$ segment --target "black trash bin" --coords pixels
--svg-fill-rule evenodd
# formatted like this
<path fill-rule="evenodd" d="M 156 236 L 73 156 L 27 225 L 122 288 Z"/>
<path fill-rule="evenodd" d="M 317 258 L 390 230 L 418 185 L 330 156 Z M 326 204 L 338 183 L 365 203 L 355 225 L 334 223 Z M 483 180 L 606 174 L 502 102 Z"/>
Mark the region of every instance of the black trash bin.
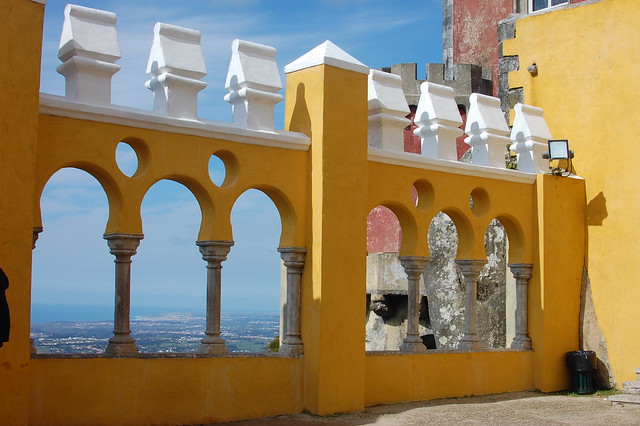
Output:
<path fill-rule="evenodd" d="M 594 351 L 573 351 L 566 354 L 566 363 L 570 370 L 571 380 L 571 391 L 580 394 L 591 394 L 595 392 L 594 385 L 594 372 L 597 368 L 597 361 Z"/>

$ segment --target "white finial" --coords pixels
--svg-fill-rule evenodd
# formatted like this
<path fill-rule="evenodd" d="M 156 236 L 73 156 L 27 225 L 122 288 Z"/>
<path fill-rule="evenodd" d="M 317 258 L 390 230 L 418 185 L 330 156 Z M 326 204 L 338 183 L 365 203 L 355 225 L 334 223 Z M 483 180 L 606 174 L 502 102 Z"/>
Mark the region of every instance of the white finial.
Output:
<path fill-rule="evenodd" d="M 121 56 L 116 27 L 116 17 L 115 13 L 69 4 L 64 9 L 64 20 L 58 54 L 59 59 L 63 62 L 56 70 L 65 77 L 65 96 L 77 102 L 101 105 L 109 105 L 111 101 L 111 77 L 120 70 L 120 66 L 115 63 Z"/>
<path fill-rule="evenodd" d="M 282 87 L 276 60 L 276 49 L 269 46 L 235 39 L 232 44 L 232 55 L 228 70 L 225 87 L 230 93 L 223 98 L 232 105 L 233 122 L 247 129 L 274 131 L 274 105 L 282 100 L 282 95 L 277 93 Z"/>
<path fill-rule="evenodd" d="M 464 133 L 459 127 L 463 122 L 454 97 L 455 93 L 452 88 L 424 81 L 421 85 L 421 96 L 417 107 L 416 116 L 414 120 L 418 128 L 414 130 L 415 134 L 421 138 L 422 144 L 422 155 L 432 158 L 438 158 L 452 160 L 457 160 L 456 139 Z"/>
<path fill-rule="evenodd" d="M 517 153 L 517 163 L 519 171 L 534 173 L 541 173 L 549 170 L 549 166 L 548 161 L 542 158 L 542 154 L 548 150 L 548 140 L 551 139 L 551 134 L 543 116 L 543 109 L 519 103 L 514 108 L 516 114 L 511 133 L 511 140 L 513 144 L 511 149 Z"/>
<path fill-rule="evenodd" d="M 390 151 L 404 152 L 404 139 L 403 134 L 404 128 L 410 124 L 410 120 L 405 117 L 410 111 L 402 87 L 402 80 L 400 76 L 377 70 L 370 70 L 368 81 L 368 108 L 369 112 L 368 127 L 368 142 L 370 146 Z"/>
<path fill-rule="evenodd" d="M 163 23 L 156 23 L 154 27 L 154 36 L 147 68 L 147 75 L 151 78 L 144 85 L 154 92 L 154 110 L 171 117 L 190 119 L 197 119 L 197 94 L 208 85 L 200 79 L 206 75 L 206 69 L 200 43 L 201 36 L 199 31 Z"/>
<path fill-rule="evenodd" d="M 470 95 L 470 107 L 465 128 L 465 133 L 469 136 L 464 140 L 471 148 L 472 164 L 489 166 L 501 168 L 506 168 L 505 155 L 505 149 L 510 144 L 509 133 L 509 129 L 500 106 L 500 99 L 493 97 L 475 93 Z"/>
<path fill-rule="evenodd" d="M 329 65 L 334 67 L 361 73 L 364 74 L 369 74 L 369 68 L 343 50 L 332 42 L 327 40 L 291 63 L 285 66 L 284 71 L 288 73 L 319 65 Z"/>

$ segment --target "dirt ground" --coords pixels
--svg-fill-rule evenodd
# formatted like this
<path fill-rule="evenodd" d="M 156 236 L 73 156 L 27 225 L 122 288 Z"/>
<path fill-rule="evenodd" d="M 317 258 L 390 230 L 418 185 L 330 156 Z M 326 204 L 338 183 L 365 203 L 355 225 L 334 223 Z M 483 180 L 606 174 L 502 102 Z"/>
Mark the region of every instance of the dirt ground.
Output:
<path fill-rule="evenodd" d="M 384 425 L 449 425 L 466 424 L 485 425 L 565 425 L 569 424 L 592 425 L 640 425 L 640 405 L 612 405 L 607 399 L 606 395 L 582 396 L 552 395 L 535 392 L 518 392 L 495 395 L 434 400 L 430 401 L 367 407 L 365 411 L 331 416 L 314 416 L 307 414 L 289 415 L 226 423 L 235 426 L 252 426 L 267 425 L 271 426 L 290 425 L 365 425 L 369 424 Z"/>

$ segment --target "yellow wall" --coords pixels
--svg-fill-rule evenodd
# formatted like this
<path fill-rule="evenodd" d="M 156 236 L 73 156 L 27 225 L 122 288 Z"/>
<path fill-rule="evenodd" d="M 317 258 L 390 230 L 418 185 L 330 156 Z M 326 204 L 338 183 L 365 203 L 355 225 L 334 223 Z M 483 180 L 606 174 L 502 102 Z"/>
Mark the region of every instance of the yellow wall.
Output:
<path fill-rule="evenodd" d="M 532 378 L 532 353 L 528 351 L 507 351 L 464 353 L 435 353 L 420 355 L 367 355 L 366 360 L 367 375 L 366 386 L 366 405 L 385 404 L 441 398 L 488 394 L 533 389 Z"/>
<path fill-rule="evenodd" d="M 34 173 L 38 103 L 40 56 L 44 6 L 31 1 L 21 0 L 5 0 L 0 5 L 0 21 L 0 99 L 0 160 L 2 164 L 2 175 L 0 179 L 0 266 L 9 278 L 10 286 L 6 294 L 11 314 L 11 328 L 10 341 L 0 349 L 0 415 L 4 424 L 25 424 L 28 418 L 29 372 L 30 356 L 29 352 L 31 255 L 33 222 L 31 209 L 23 208 L 32 202 L 34 194 Z"/>
<path fill-rule="evenodd" d="M 230 358 L 164 359 L 108 359 L 102 358 L 72 359 L 37 359 L 32 361 L 31 403 L 29 410 L 29 423 L 36 425 L 148 425 L 200 424 L 287 413 L 296 413 L 302 411 L 302 360 L 291 358 L 237 357 Z"/>
<path fill-rule="evenodd" d="M 640 200 L 635 187 L 639 177 L 634 137 L 638 132 L 640 81 L 637 77 L 637 65 L 640 58 L 637 41 L 640 37 L 640 4 L 635 0 L 606 0 L 520 19 L 516 23 L 516 38 L 504 43 L 504 55 L 519 55 L 520 70 L 509 74 L 510 87 L 524 87 L 524 102 L 542 108 L 554 138 L 567 138 L 576 155 L 573 161 L 577 174 L 586 178 L 586 200 L 587 252 L 585 260 L 591 284 L 596 315 L 606 338 L 610 363 L 618 386 L 624 381 L 634 379 L 634 369 L 640 366 L 640 328 L 636 324 L 640 292 L 637 277 L 640 273 L 640 264 L 637 260 L 640 249 L 640 229 L 637 225 Z M 539 74 L 533 78 L 526 70 L 526 66 L 537 63 Z M 558 250 L 565 257 L 569 250 Z"/>
<path fill-rule="evenodd" d="M 311 240 L 307 271 L 311 273 L 311 283 L 307 276 L 302 291 L 303 296 L 302 331 L 305 340 L 307 392 L 306 407 L 313 412 L 322 414 L 363 409 L 365 339 L 363 335 L 365 328 L 366 235 L 367 143 L 367 75 L 323 65 L 290 73 L 287 78 L 287 126 L 289 130 L 305 132 L 312 136 L 310 179 L 310 230 Z"/>

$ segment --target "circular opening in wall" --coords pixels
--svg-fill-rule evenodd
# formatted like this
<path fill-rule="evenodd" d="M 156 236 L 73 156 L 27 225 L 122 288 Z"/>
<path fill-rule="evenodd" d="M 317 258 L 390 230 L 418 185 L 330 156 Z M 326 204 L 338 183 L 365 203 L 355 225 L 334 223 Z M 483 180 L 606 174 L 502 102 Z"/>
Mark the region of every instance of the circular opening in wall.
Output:
<path fill-rule="evenodd" d="M 121 142 L 117 145 L 115 154 L 116 160 L 118 167 L 123 174 L 129 177 L 131 177 L 137 172 L 139 163 L 138 156 L 136 152 L 132 146 L 125 142 Z"/>
<path fill-rule="evenodd" d="M 487 192 L 482 188 L 476 188 L 471 192 L 469 202 L 469 206 L 472 212 L 478 217 L 484 216 L 488 212 L 490 204 L 489 196 Z"/>
<path fill-rule="evenodd" d="M 411 191 L 411 195 L 414 202 L 417 208 L 421 210 L 426 210 L 433 205 L 435 195 L 433 187 L 429 181 L 425 180 L 417 180 L 414 184 Z"/>
<path fill-rule="evenodd" d="M 211 155 L 208 166 L 208 170 L 211 181 L 218 187 L 222 186 L 224 182 L 227 175 L 226 167 L 224 161 L 220 157 L 216 155 Z"/>

